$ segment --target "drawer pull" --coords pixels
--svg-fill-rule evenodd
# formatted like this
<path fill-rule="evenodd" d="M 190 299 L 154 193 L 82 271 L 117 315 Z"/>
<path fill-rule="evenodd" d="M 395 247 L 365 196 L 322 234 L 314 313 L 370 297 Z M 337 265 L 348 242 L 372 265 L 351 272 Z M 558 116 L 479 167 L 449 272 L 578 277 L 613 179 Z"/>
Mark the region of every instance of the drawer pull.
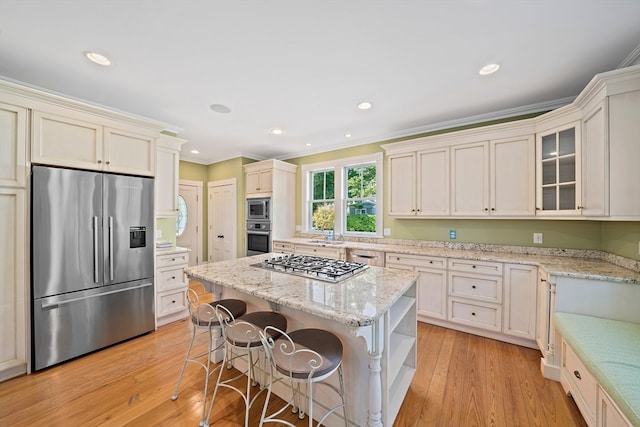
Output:
<path fill-rule="evenodd" d="M 472 289 L 476 289 L 476 285 L 472 285 Z"/>
<path fill-rule="evenodd" d="M 400 257 L 396 257 L 396 260 L 399 261 L 400 261 Z"/>
<path fill-rule="evenodd" d="M 175 304 L 177 302 L 174 300 L 172 300 L 172 304 Z"/>
<path fill-rule="evenodd" d="M 581 375 L 579 371 L 576 370 L 573 372 L 575 377 L 580 380 L 581 380 Z"/>
<path fill-rule="evenodd" d="M 177 259 L 173 258 L 172 257 L 171 261 L 175 261 Z"/>
<path fill-rule="evenodd" d="M 477 265 L 472 265 L 472 269 L 473 267 L 475 270 L 476 266 Z"/>
<path fill-rule="evenodd" d="M 172 276 L 172 279 L 175 280 L 176 278 L 176 276 Z"/>
<path fill-rule="evenodd" d="M 429 261 L 430 264 L 433 264 L 433 261 Z"/>
<path fill-rule="evenodd" d="M 473 315 L 471 316 L 476 316 L 476 313 L 474 312 L 470 313 Z"/>

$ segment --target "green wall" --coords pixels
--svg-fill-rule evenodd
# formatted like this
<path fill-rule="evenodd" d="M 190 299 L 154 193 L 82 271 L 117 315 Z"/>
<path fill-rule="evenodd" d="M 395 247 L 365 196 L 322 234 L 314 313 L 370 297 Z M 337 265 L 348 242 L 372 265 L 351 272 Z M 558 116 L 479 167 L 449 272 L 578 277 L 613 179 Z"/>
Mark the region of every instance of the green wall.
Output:
<path fill-rule="evenodd" d="M 492 244 L 516 246 L 531 246 L 593 250 L 601 250 L 628 258 L 640 260 L 638 245 L 640 241 L 640 222 L 627 222 L 572 220 L 531 219 L 523 220 L 477 219 L 398 219 L 384 214 L 384 228 L 391 228 L 391 238 L 398 239 L 444 241 L 449 241 L 449 230 L 456 230 L 457 236 L 456 242 Z M 243 165 L 254 162 L 252 159 L 241 157 L 205 166 L 181 161 L 180 179 L 203 179 L 206 199 L 206 182 L 211 181 L 236 178 L 238 195 L 237 205 L 238 219 L 238 256 L 245 254 L 244 223 L 244 205 L 245 183 Z M 296 224 L 301 224 L 301 165 L 375 153 L 384 151 L 380 145 L 393 142 L 461 130 L 476 127 L 533 117 L 541 113 L 508 119 L 482 123 L 445 130 L 441 130 L 413 136 L 330 151 L 286 160 L 288 162 L 299 166 L 296 178 Z M 543 245 L 535 245 L 531 242 L 533 232 L 543 233 Z M 207 253 L 205 232 L 203 249 Z M 205 225 L 207 216 L 205 203 Z M 385 160 L 385 177 L 387 165 Z"/>
<path fill-rule="evenodd" d="M 639 260 L 638 246 L 640 239 L 640 222 L 618 222 L 600 221 L 535 219 L 525 220 L 475 219 L 398 219 L 384 214 L 384 228 L 391 228 L 391 238 L 398 239 L 442 241 L 449 241 L 449 230 L 456 230 L 457 236 L 456 242 L 520 246 L 535 246 L 551 248 L 563 248 L 593 250 L 602 250 L 628 258 Z M 382 151 L 381 145 L 399 140 L 393 140 L 336 150 L 287 160 L 297 166 L 374 153 Z M 296 224 L 301 224 L 301 172 L 298 168 L 296 187 Z M 534 231 L 543 233 L 543 245 L 533 245 L 532 239 Z M 384 194 L 387 198 L 387 165 L 385 160 Z M 445 130 L 416 136 L 420 137 L 438 133 L 445 133 Z M 450 130 L 462 130 L 458 128 Z"/>

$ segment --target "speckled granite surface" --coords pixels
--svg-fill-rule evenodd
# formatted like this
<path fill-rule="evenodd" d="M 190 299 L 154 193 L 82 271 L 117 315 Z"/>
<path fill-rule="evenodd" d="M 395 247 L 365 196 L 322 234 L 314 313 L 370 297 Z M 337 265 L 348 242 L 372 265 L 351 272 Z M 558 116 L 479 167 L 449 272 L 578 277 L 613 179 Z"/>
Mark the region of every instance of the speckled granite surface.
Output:
<path fill-rule="evenodd" d="M 216 285 L 220 285 L 279 304 L 347 325 L 357 327 L 373 324 L 378 319 L 406 292 L 417 279 L 417 274 L 409 271 L 371 267 L 349 279 L 339 283 L 331 283 L 263 269 L 252 265 L 260 262 L 264 259 L 279 254 L 268 254 L 258 256 L 205 264 L 189 268 L 185 271 L 193 279 L 198 279 Z"/>
<path fill-rule="evenodd" d="M 346 241 L 340 244 L 322 243 L 315 243 L 321 245 L 382 251 L 389 253 L 409 254 L 486 261 L 492 261 L 541 266 L 554 275 L 629 283 L 640 285 L 640 261 L 631 260 L 598 251 L 489 245 L 470 243 L 440 242 L 384 239 L 384 243 L 374 243 L 374 239 L 359 239 L 359 241 Z M 279 239 L 277 241 L 311 245 L 309 237 L 297 237 L 288 239 Z"/>

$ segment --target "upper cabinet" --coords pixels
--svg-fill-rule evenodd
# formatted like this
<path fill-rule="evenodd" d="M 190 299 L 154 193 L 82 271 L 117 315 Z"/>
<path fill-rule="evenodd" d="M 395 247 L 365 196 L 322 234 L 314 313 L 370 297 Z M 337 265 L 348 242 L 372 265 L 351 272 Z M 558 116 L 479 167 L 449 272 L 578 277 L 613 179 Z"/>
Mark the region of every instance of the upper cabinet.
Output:
<path fill-rule="evenodd" d="M 156 170 L 155 175 L 155 195 L 156 217 L 176 217 L 178 210 L 179 174 L 179 162 L 181 146 L 188 141 L 167 135 L 161 135 L 157 140 L 155 166 Z"/>
<path fill-rule="evenodd" d="M 246 188 L 246 198 L 271 197 L 271 225 L 272 239 L 288 238 L 293 236 L 295 231 L 295 183 L 297 166 L 287 162 L 271 159 L 244 165 Z"/>
<path fill-rule="evenodd" d="M 640 220 L 640 167 L 640 145 L 639 141 L 640 129 L 640 65 L 597 75 L 575 101 L 582 113 L 581 168 L 582 166 L 581 215 L 595 219 L 632 220 Z"/>
<path fill-rule="evenodd" d="M 32 130 L 32 162 L 36 163 L 137 175 L 153 176 L 155 172 L 155 131 L 149 129 L 123 124 L 118 127 L 111 126 L 92 115 L 60 107 L 48 109 L 54 111 L 33 111 Z"/>
<path fill-rule="evenodd" d="M 568 106 L 543 116 L 538 122 L 536 138 L 536 160 L 537 175 L 536 196 L 536 210 L 538 216 L 577 216 L 581 207 L 581 176 L 580 123 L 579 118 L 581 113 L 573 106 Z"/>
<path fill-rule="evenodd" d="M 27 168 L 26 170 L 27 158 L 26 152 L 27 144 L 27 109 L 22 107 L 0 102 L 0 186 L 20 187 L 24 187 L 26 184 Z"/>
<path fill-rule="evenodd" d="M 535 152 L 534 129 L 532 122 L 528 121 L 491 126 L 395 143 L 382 146 L 388 153 L 389 215 L 401 217 L 518 217 L 535 215 Z"/>

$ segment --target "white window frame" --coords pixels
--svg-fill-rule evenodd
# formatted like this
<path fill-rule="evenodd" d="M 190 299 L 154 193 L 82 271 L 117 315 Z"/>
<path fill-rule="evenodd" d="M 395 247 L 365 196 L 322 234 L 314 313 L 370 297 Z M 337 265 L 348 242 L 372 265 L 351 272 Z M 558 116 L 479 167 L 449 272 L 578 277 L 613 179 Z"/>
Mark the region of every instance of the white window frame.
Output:
<path fill-rule="evenodd" d="M 301 169 L 302 173 L 301 197 L 302 203 L 302 232 L 316 234 L 320 231 L 311 229 L 310 213 L 311 183 L 310 177 L 312 172 L 334 169 L 335 233 L 347 236 L 378 237 L 383 239 L 383 181 L 383 152 L 372 154 L 303 165 Z M 345 179 L 345 168 L 374 162 L 376 166 L 376 233 L 358 232 L 346 232 L 346 212 L 342 212 L 345 207 L 344 183 Z M 329 235 L 332 231 L 325 231 Z"/>

